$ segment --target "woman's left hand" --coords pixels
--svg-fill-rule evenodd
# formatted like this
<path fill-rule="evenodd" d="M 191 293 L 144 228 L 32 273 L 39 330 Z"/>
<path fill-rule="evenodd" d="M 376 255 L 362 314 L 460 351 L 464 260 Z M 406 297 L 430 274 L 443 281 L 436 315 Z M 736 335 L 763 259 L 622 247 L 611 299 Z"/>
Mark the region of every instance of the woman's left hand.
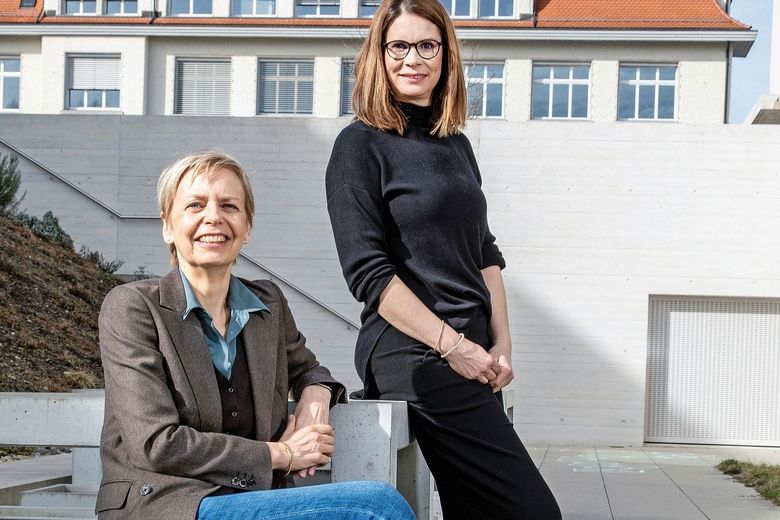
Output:
<path fill-rule="evenodd" d="M 328 424 L 331 395 L 331 391 L 327 388 L 317 385 L 308 385 L 303 391 L 294 413 L 296 418 L 295 427 L 295 432 L 306 427 L 306 426 L 318 424 Z M 315 472 L 315 467 L 301 470 L 297 473 L 298 477 L 304 478 L 308 476 L 313 476 Z"/>
<path fill-rule="evenodd" d="M 512 381 L 514 377 L 511 360 L 511 344 L 500 343 L 495 345 L 488 351 L 495 361 L 502 369 L 495 379 L 491 380 L 489 383 L 495 393 L 497 392 L 506 386 Z"/>

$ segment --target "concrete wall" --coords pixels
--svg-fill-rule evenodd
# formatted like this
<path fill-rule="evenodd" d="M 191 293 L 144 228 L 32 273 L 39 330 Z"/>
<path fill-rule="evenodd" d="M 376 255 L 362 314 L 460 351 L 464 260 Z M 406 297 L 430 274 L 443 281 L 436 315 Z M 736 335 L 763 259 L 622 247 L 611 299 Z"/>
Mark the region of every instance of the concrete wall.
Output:
<path fill-rule="evenodd" d="M 355 30 L 355 38 L 335 39 L 214 38 L 202 39 L 167 37 L 104 38 L 84 37 L 0 38 L 0 52 L 22 55 L 22 112 L 57 114 L 64 110 L 65 54 L 99 52 L 122 54 L 121 112 L 127 115 L 173 115 L 175 62 L 176 57 L 214 57 L 231 58 L 232 67 L 231 116 L 254 117 L 257 111 L 257 58 L 315 60 L 314 117 L 334 118 L 340 115 L 341 59 L 353 59 L 359 49 L 364 30 Z M 723 123 L 726 94 L 726 48 L 723 44 L 659 43 L 632 44 L 588 42 L 467 41 L 463 42 L 463 57 L 466 62 L 483 61 L 505 63 L 505 118 L 510 121 L 528 121 L 531 113 L 531 75 L 533 62 L 591 63 L 591 121 L 602 123 L 615 122 L 617 113 L 618 69 L 621 63 L 678 64 L 678 122 L 690 125 Z"/>
<path fill-rule="evenodd" d="M 467 130 L 481 166 L 493 230 L 509 264 L 505 274 L 514 346 L 516 426 L 528 442 L 637 444 L 643 442 L 648 300 L 654 294 L 780 298 L 780 272 L 775 265 L 780 254 L 780 186 L 774 154 L 780 144 L 778 127 L 656 125 L 639 123 L 472 122 Z M 159 274 L 167 270 L 167 251 L 161 240 L 153 187 L 159 171 L 181 153 L 212 147 L 232 152 L 251 171 L 258 206 L 253 237 L 236 269 L 241 275 L 281 279 L 298 322 L 319 357 L 352 388 L 358 384 L 351 361 L 360 306 L 352 300 L 341 277 L 325 208 L 323 177 L 333 139 L 347 120 L 307 118 L 200 118 L 1 115 L 0 139 L 72 182 L 73 188 L 28 160 L 22 160 L 24 206 L 37 215 L 51 208 L 76 241 L 126 261 L 123 272 L 133 272 L 140 264 Z M 92 126 L 90 147 L 82 147 L 72 136 L 85 132 Z M 114 210 L 118 217 L 78 191 L 79 187 Z"/>

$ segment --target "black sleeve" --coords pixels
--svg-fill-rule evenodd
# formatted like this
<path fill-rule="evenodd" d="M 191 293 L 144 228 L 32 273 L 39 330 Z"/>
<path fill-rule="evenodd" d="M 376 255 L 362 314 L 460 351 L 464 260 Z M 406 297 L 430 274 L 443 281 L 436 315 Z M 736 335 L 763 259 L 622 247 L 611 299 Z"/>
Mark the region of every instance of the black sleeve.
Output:
<path fill-rule="evenodd" d="M 495 265 L 499 266 L 502 270 L 506 267 L 506 263 L 500 250 L 495 243 L 496 239 L 490 230 L 487 221 L 487 216 L 485 216 L 485 234 L 483 240 L 481 251 L 482 261 L 481 269 Z M 482 187 L 482 180 L 480 171 L 469 140 L 463 135 L 464 148 L 477 179 L 479 186 Z"/>
<path fill-rule="evenodd" d="M 355 298 L 370 307 L 377 308 L 379 296 L 395 274 L 396 268 L 389 258 L 383 218 L 384 208 L 381 186 L 381 167 L 378 159 L 366 141 L 366 133 L 349 126 L 336 139 L 326 173 L 327 205 L 339 259 L 349 289 Z"/>

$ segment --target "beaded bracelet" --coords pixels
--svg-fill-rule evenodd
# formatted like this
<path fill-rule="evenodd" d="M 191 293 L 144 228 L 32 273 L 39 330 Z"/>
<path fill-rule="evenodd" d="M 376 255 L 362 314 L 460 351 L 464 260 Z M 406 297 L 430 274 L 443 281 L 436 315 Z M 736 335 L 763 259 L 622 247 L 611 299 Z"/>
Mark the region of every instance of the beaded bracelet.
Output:
<path fill-rule="evenodd" d="M 445 353 L 442 354 L 441 357 L 443 359 L 445 358 L 451 353 L 459 347 L 463 343 L 465 336 L 463 333 L 459 333 L 460 338 L 459 339 L 457 343 Z"/>

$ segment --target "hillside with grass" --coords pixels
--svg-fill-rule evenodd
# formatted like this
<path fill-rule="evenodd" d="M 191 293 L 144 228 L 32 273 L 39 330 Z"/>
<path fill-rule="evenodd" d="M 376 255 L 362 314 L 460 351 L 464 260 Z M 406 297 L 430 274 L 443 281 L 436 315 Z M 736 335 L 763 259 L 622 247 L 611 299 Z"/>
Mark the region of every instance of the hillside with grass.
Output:
<path fill-rule="evenodd" d="M 103 297 L 121 281 L 100 269 L 95 262 L 82 257 L 68 244 L 59 243 L 39 236 L 19 222 L 0 216 L 0 375 L 0 391 L 60 392 L 78 388 L 98 388 L 104 385 L 99 355 L 97 318 Z"/>

